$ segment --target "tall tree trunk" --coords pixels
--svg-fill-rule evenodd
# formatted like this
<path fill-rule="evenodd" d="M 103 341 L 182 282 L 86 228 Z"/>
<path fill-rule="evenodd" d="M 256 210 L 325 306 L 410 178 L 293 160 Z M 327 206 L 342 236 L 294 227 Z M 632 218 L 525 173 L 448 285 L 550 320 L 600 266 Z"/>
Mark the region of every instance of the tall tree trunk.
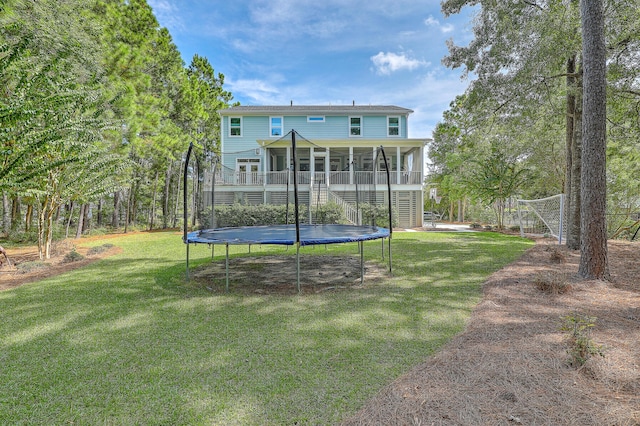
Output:
<path fill-rule="evenodd" d="M 169 214 L 169 208 L 170 190 L 171 186 L 170 184 L 171 180 L 172 166 L 173 162 L 169 162 L 165 175 L 165 182 L 163 194 L 162 215 L 163 213 L 163 229 L 166 229 L 168 226 Z"/>
<path fill-rule="evenodd" d="M 567 238 L 567 247 L 573 250 L 580 250 L 581 232 L 581 170 L 582 164 L 581 160 L 582 154 L 582 99 L 581 88 L 582 90 L 581 76 L 578 74 L 576 85 L 577 90 L 575 98 L 574 111 L 573 133 L 571 149 L 571 161 L 570 202 L 568 211 Z"/>
<path fill-rule="evenodd" d="M 103 211 L 104 199 L 100 198 L 98 202 L 97 211 L 97 227 L 100 228 L 103 226 Z"/>
<path fill-rule="evenodd" d="M 74 205 L 74 203 L 72 200 L 69 204 L 68 213 L 68 217 L 66 226 L 65 231 L 65 238 L 68 238 L 69 236 L 69 231 L 70 225 L 72 221 L 72 217 Z"/>
<path fill-rule="evenodd" d="M 8 236 L 11 229 L 11 209 L 9 201 L 9 196 L 4 190 L 2 194 L 3 196 L 3 234 Z"/>
<path fill-rule="evenodd" d="M 121 205 L 121 191 L 116 191 L 114 194 L 114 208 L 112 216 L 111 225 L 115 229 L 119 228 L 120 224 L 119 218 Z"/>
<path fill-rule="evenodd" d="M 79 239 L 81 238 L 84 225 L 85 215 L 87 207 L 87 204 L 83 203 L 80 207 L 79 214 L 78 223 L 77 225 L 75 239 Z"/>
<path fill-rule="evenodd" d="M 30 231 L 32 226 L 33 212 L 33 204 L 34 203 L 30 202 L 27 205 L 27 210 L 25 216 L 25 232 L 29 232 Z"/>
<path fill-rule="evenodd" d="M 173 216 L 172 220 L 173 220 L 172 226 L 173 228 L 177 227 L 178 215 L 178 207 L 180 204 L 180 199 L 182 184 L 183 169 L 184 165 L 184 161 L 181 161 L 178 176 L 176 180 L 175 197 L 174 207 L 173 212 Z"/>
<path fill-rule="evenodd" d="M 45 245 L 45 258 L 50 260 L 52 252 L 53 232 L 54 222 L 53 218 L 57 208 L 51 199 L 49 206 L 49 210 L 46 213 L 46 222 Z"/>
<path fill-rule="evenodd" d="M 39 259 L 42 260 L 44 259 L 45 251 L 44 247 L 45 247 L 46 222 L 46 213 L 47 209 L 48 197 L 45 196 L 44 200 L 41 205 L 41 209 L 38 216 L 38 249 Z"/>
<path fill-rule="evenodd" d="M 564 179 L 563 191 L 565 195 L 565 199 L 564 212 L 571 212 L 572 198 L 572 190 L 571 192 L 574 140 L 574 136 L 575 108 L 576 98 L 575 94 L 576 90 L 576 79 L 574 75 L 576 62 L 576 54 L 567 59 L 566 70 L 567 75 L 566 80 L 566 123 L 565 130 L 566 152 L 565 181 Z M 573 230 L 568 223 L 564 225 L 567 233 L 565 243 L 568 244 L 568 240 L 573 238 L 572 242 L 576 239 L 571 234 Z M 564 215 L 567 217 L 570 215 Z"/>
<path fill-rule="evenodd" d="M 87 203 L 84 213 L 84 217 L 82 229 L 82 233 L 85 234 L 89 232 L 91 228 L 92 222 L 91 224 L 92 212 L 92 205 L 91 203 Z"/>
<path fill-rule="evenodd" d="M 604 11 L 603 0 L 581 0 L 581 7 L 584 73 L 583 124 L 582 187 L 582 214 L 581 227 L 582 235 L 580 263 L 578 273 L 581 277 L 589 279 L 609 279 L 607 248 L 606 215 L 606 57 L 604 31 Z"/>
<path fill-rule="evenodd" d="M 157 197 L 157 187 L 159 176 L 159 172 L 160 171 L 156 170 L 154 181 L 152 199 L 152 203 L 150 211 L 149 228 L 151 230 L 153 230 L 156 211 L 155 212 Z"/>
<path fill-rule="evenodd" d="M 11 223 L 11 229 L 14 230 L 18 227 L 21 220 L 21 198 L 18 196 L 14 196 L 12 200 Z"/>
<path fill-rule="evenodd" d="M 127 233 L 130 220 L 129 216 L 130 214 L 131 194 L 133 190 L 131 187 L 127 195 L 127 201 L 125 218 L 124 233 Z"/>

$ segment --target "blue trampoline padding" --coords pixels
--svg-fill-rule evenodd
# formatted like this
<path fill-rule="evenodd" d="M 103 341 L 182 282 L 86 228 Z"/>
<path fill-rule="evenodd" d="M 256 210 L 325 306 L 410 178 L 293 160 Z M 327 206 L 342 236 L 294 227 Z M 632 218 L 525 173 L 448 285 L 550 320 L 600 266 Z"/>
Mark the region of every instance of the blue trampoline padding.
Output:
<path fill-rule="evenodd" d="M 210 229 L 187 233 L 187 243 L 228 244 L 269 244 L 292 245 L 296 243 L 296 230 L 295 225 L 271 225 L 265 226 L 233 227 Z M 390 229 L 366 225 L 362 226 L 350 225 L 332 224 L 330 225 L 300 225 L 300 244 L 304 246 L 309 245 L 342 243 L 363 241 L 390 237 Z"/>

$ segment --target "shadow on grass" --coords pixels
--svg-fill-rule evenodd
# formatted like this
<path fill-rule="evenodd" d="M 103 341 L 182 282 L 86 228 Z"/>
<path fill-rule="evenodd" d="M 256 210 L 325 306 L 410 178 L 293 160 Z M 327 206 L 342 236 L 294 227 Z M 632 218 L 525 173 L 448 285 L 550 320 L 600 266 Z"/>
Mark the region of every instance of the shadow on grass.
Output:
<path fill-rule="evenodd" d="M 250 295 L 235 293 L 215 294 L 185 285 L 185 262 L 174 253 L 182 253 L 180 243 L 158 237 L 151 244 L 173 244 L 155 256 L 137 255 L 134 244 L 121 256 L 105 259 L 84 269 L 0 295 L 2 343 L 0 347 L 1 379 L 5 385 L 0 392 L 0 423 L 34 423 L 201 424 L 329 424 L 338 422 L 391 380 L 425 358 L 462 329 L 480 294 L 480 285 L 486 274 L 515 256 L 525 245 L 512 248 L 512 257 L 501 246 L 519 242 L 451 236 L 419 238 L 394 237 L 394 277 L 357 290 L 288 296 Z M 380 261 L 379 244 L 366 244 L 366 258 Z M 205 249 L 195 253 L 194 264 L 207 262 L 210 252 Z M 331 247 L 318 253 L 352 253 L 352 247 Z"/>

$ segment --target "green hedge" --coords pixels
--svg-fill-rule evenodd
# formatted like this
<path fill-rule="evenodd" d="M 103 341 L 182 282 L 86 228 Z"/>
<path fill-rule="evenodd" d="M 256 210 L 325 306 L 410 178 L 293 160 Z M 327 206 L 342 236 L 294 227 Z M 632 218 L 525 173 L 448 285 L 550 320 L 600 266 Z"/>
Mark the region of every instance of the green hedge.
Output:
<path fill-rule="evenodd" d="M 215 227 L 233 227 L 284 224 L 287 217 L 287 205 L 252 205 L 234 204 L 232 205 L 215 206 Z M 331 202 L 318 206 L 312 206 L 311 211 L 313 223 L 325 224 L 348 223 L 340 205 Z M 377 206 L 369 204 L 360 204 L 364 224 L 388 227 L 388 208 L 384 206 Z M 201 228 L 211 228 L 211 211 L 209 207 L 202 217 L 201 222 Z M 299 219 L 301 223 L 308 223 L 309 207 L 304 205 L 299 207 Z M 294 212 L 294 205 L 289 204 L 288 223 L 291 224 L 295 223 Z M 397 215 L 394 211 L 394 221 L 393 226 L 397 226 Z"/>

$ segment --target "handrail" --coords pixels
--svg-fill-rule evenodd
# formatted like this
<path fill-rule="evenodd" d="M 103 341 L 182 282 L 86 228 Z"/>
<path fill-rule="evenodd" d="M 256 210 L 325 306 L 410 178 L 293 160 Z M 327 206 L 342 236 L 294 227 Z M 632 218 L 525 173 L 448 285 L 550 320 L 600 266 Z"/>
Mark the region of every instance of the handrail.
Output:
<path fill-rule="evenodd" d="M 327 191 L 328 200 L 337 204 L 344 210 L 345 216 L 349 222 L 355 225 L 362 225 L 362 215 L 360 211 L 359 211 L 346 201 L 331 191 Z"/>

